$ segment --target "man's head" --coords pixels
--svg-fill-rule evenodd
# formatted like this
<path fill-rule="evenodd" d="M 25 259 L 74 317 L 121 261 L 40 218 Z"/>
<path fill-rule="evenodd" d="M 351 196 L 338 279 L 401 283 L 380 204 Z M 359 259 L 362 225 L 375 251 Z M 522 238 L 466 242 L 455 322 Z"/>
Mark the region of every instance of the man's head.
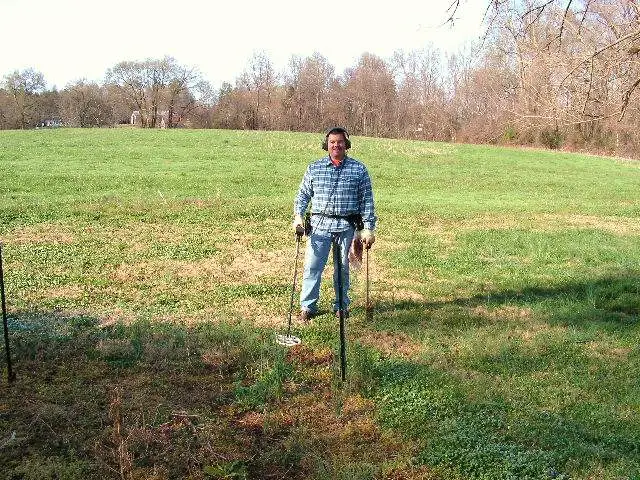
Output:
<path fill-rule="evenodd" d="M 325 138 L 322 143 L 322 148 L 327 151 L 328 151 L 332 159 L 342 160 L 345 156 L 346 152 L 351 146 L 351 144 L 347 130 L 341 127 L 333 127 L 328 129 L 326 133 Z"/>

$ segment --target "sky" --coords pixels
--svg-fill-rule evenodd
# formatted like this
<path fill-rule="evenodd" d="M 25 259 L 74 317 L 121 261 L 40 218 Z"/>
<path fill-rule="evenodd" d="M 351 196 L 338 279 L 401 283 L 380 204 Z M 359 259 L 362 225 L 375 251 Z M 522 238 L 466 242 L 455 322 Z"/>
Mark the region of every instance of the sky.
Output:
<path fill-rule="evenodd" d="M 232 84 L 247 67 L 252 56 L 257 53 L 267 54 L 277 73 L 286 70 L 292 54 L 305 58 L 317 51 L 332 64 L 338 74 L 355 65 L 362 54 L 368 52 L 387 60 L 396 51 L 420 50 L 430 45 L 444 52 L 456 52 L 466 43 L 479 37 L 482 29 L 482 19 L 487 3 L 483 0 L 462 0 L 454 27 L 447 24 L 447 9 L 453 0 L 395 0 L 391 2 L 377 2 L 373 0 L 343 0 L 339 2 L 314 2 L 312 6 L 302 0 L 226 0 L 222 2 L 199 0 L 114 0 L 99 2 L 87 0 L 0 0 L 0 15 L 4 45 L 0 52 L 0 78 L 15 71 L 31 68 L 42 73 L 49 88 L 62 89 L 69 83 L 83 78 L 101 83 L 107 70 L 122 61 L 172 56 L 181 66 L 194 67 L 217 89 L 225 81 Z"/>

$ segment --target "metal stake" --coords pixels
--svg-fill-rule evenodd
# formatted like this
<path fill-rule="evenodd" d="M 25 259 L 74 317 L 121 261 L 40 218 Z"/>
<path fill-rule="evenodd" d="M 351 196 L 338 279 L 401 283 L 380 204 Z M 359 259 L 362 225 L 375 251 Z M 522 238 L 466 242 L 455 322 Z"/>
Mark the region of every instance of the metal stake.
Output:
<path fill-rule="evenodd" d="M 2 308 L 2 313 L 5 345 L 7 364 L 7 379 L 11 384 L 15 379 L 15 374 L 12 370 L 11 356 L 10 351 L 9 336 L 7 319 L 4 280 L 2 260 L 2 245 L 0 242 L 0 292 Z"/>
<path fill-rule="evenodd" d="M 346 376 L 346 343 L 344 310 L 343 295 L 343 290 L 342 271 L 343 267 L 341 251 L 340 238 L 338 234 L 334 234 L 333 238 L 334 268 L 337 268 L 338 286 L 338 290 L 337 294 L 338 300 L 338 309 L 340 332 L 340 349 L 341 371 L 341 379 L 344 383 Z"/>

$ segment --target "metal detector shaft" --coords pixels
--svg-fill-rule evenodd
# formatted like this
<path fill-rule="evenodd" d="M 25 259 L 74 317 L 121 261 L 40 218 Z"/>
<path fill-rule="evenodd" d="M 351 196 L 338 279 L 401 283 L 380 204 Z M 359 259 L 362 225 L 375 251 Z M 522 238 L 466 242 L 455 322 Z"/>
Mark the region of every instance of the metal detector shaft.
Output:
<path fill-rule="evenodd" d="M 341 371 L 341 380 L 345 382 L 346 374 L 346 346 L 345 323 L 343 296 L 343 285 L 342 270 L 343 268 L 341 250 L 340 239 L 338 235 L 334 235 L 334 243 L 333 247 L 334 257 L 334 268 L 337 268 L 338 292 L 337 291 L 338 303 L 338 309 L 340 332 L 340 349 Z"/>
<path fill-rule="evenodd" d="M 6 355 L 7 363 L 7 379 L 10 383 L 15 379 L 15 375 L 12 369 L 9 338 L 8 326 L 6 309 L 6 305 L 3 270 L 2 257 L 2 244 L 0 244 L 0 291 L 2 310 L 2 314 Z"/>

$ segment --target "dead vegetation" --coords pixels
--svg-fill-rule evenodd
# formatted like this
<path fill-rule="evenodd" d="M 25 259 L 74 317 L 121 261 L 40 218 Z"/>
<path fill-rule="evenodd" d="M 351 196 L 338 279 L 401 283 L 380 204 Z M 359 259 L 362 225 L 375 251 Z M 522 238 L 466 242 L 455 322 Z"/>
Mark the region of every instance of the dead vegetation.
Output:
<path fill-rule="evenodd" d="M 415 446 L 383 430 L 375 421 L 375 402 L 347 386 L 336 386 L 334 351 L 302 345 L 290 349 L 274 364 L 264 365 L 264 346 L 249 338 L 242 343 L 232 339 L 239 331 L 220 326 L 213 330 L 183 327 L 120 324 L 79 330 L 61 343 L 25 335 L 19 343 L 19 380 L 11 385 L 1 384 L 0 439 L 8 435 L 0 448 L 0 457 L 11 478 L 21 478 L 23 451 L 49 453 L 49 462 L 31 454 L 27 457 L 37 478 L 52 478 L 59 474 L 66 478 L 162 479 L 179 478 L 332 478 L 344 469 L 374 469 L 376 478 L 439 478 L 427 469 L 410 466 Z M 30 359 L 24 355 L 34 346 L 38 353 Z M 288 372 L 272 382 L 274 372 Z"/>

